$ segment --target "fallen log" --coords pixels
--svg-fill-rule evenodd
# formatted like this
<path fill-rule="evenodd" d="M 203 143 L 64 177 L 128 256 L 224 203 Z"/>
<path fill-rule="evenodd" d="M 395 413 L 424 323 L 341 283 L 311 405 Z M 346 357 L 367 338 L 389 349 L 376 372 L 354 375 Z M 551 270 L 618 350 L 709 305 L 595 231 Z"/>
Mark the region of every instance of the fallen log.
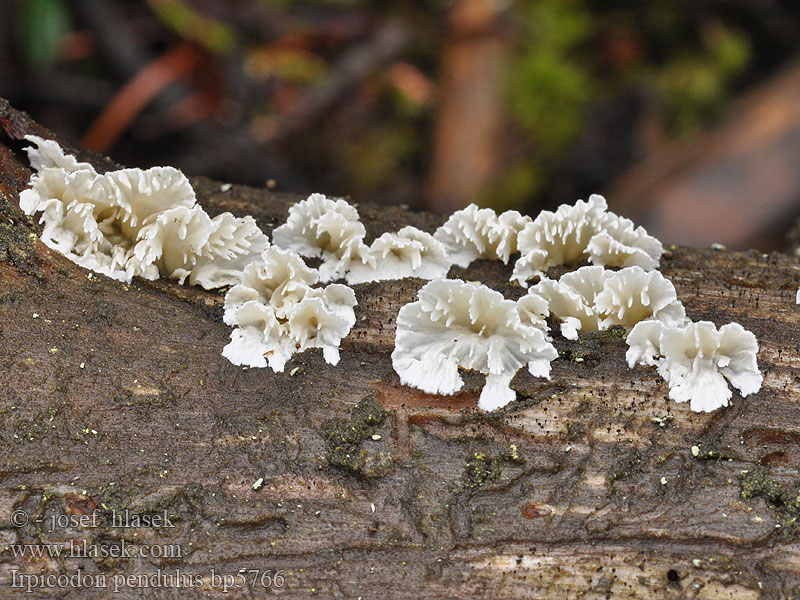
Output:
<path fill-rule="evenodd" d="M 5 597 L 23 596 L 28 588 L 51 598 L 166 597 L 258 597 L 272 593 L 292 598 L 800 598 L 800 472 L 800 311 L 794 302 L 800 271 L 797 259 L 785 255 L 672 248 L 662 259 L 662 272 L 673 281 L 691 319 L 741 323 L 758 337 L 762 390 L 708 415 L 668 400 L 666 383 L 651 369 L 625 366 L 625 341 L 611 332 L 583 333 L 576 343 L 557 338 L 559 354 L 549 382 L 520 372 L 512 384 L 518 399 L 494 414 L 475 410 L 483 376 L 468 374 L 464 391 L 452 397 L 430 396 L 401 385 L 390 363 L 398 308 L 413 300 L 423 281 L 412 279 L 357 285 L 356 325 L 343 343 L 341 363 L 333 368 L 316 349 L 293 357 L 284 373 L 235 367 L 220 355 L 231 331 L 221 321 L 222 295 L 166 281 L 121 283 L 81 269 L 37 240 L 38 225 L 19 211 L 18 197 L 30 173 L 20 139 L 28 133 L 58 139 L 4 102 L 0 105 L 0 391 L 0 587 Z M 212 216 L 223 211 L 253 215 L 266 233 L 284 221 L 295 196 L 194 178 L 198 199 Z M 397 208 L 359 206 L 370 238 L 407 223 L 432 232 L 442 219 Z M 507 284 L 512 266 L 480 260 L 449 275 L 483 282 L 515 299 L 522 291 Z M 70 148 L 101 171 L 116 167 L 107 159 Z"/>

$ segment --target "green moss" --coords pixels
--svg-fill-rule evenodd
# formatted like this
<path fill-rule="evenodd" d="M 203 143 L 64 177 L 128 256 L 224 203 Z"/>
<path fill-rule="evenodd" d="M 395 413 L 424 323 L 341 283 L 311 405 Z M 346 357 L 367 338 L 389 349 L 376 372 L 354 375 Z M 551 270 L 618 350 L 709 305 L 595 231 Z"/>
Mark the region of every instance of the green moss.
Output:
<path fill-rule="evenodd" d="M 475 489 L 482 487 L 488 481 L 498 479 L 500 472 L 499 460 L 484 452 L 475 452 L 467 462 L 465 468 L 465 487 Z"/>
<path fill-rule="evenodd" d="M 489 482 L 497 480 L 500 476 L 504 464 L 521 465 L 525 462 L 525 458 L 520 455 L 516 445 L 511 445 L 509 449 L 501 452 L 496 457 L 487 451 L 480 451 L 472 453 L 466 461 L 464 475 L 464 487 L 473 490 L 480 488 Z"/>
<path fill-rule="evenodd" d="M 768 477 L 762 469 L 743 473 L 740 478 L 740 493 L 743 500 L 763 499 L 767 506 L 773 514 L 779 527 L 781 536 L 786 538 L 793 537 L 800 528 L 800 482 L 787 486 L 782 486 Z"/>
<path fill-rule="evenodd" d="M 328 452 L 328 460 L 331 465 L 361 474 L 367 477 L 381 477 L 390 472 L 393 466 L 393 457 L 386 449 L 387 432 L 377 433 L 388 417 L 388 413 L 384 411 L 374 395 L 370 395 L 359 402 L 352 410 L 349 417 L 327 420 L 322 426 L 322 433 Z"/>
<path fill-rule="evenodd" d="M 747 500 L 751 500 L 758 497 L 762 497 L 769 503 L 775 503 L 779 500 L 781 493 L 780 486 L 772 480 L 768 479 L 764 471 L 760 470 L 743 473 L 740 479 L 740 491 L 742 499 Z"/>
<path fill-rule="evenodd" d="M 582 423 L 577 421 L 570 424 L 567 429 L 566 435 L 566 439 L 570 441 L 575 441 L 584 437 L 586 433 L 586 429 Z"/>
<path fill-rule="evenodd" d="M 626 329 L 621 325 L 614 325 L 605 332 L 612 338 L 619 339 L 624 339 L 626 335 Z"/>
<path fill-rule="evenodd" d="M 100 504 L 100 508 L 110 514 L 112 510 L 119 512 L 130 508 L 133 501 L 139 492 L 139 490 L 131 487 L 121 485 L 115 482 L 109 482 L 108 484 L 99 486 L 91 487 L 87 489 L 87 494 L 94 499 Z"/>
<path fill-rule="evenodd" d="M 507 452 L 502 455 L 503 459 L 510 462 L 520 463 L 520 464 L 525 462 L 525 460 L 519 453 L 516 445 L 512 444 Z"/>
<path fill-rule="evenodd" d="M 699 460 L 724 460 L 728 458 L 722 454 L 717 450 L 713 449 L 705 449 L 701 448 L 699 454 L 695 457 Z"/>
<path fill-rule="evenodd" d="M 31 417 L 26 417 L 13 424 L 14 432 L 13 437 L 14 443 L 40 443 L 44 439 L 65 439 L 69 437 L 69 431 L 62 410 L 66 405 L 62 403 L 48 408 Z"/>

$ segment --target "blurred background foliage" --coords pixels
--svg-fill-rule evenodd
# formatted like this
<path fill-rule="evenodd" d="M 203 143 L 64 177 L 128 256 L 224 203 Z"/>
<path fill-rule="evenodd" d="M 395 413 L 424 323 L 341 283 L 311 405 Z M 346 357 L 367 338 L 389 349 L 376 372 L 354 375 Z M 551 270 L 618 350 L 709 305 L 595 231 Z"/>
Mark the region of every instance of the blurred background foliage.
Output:
<path fill-rule="evenodd" d="M 473 202 L 501 209 L 515 208 L 530 213 L 614 187 L 616 179 L 645 160 L 715 127 L 735 98 L 763 81 L 794 57 L 800 38 L 800 5 L 778 0 L 651 1 L 593 0 L 400 0 L 392 3 L 342 0 L 7 0 L 0 65 L 0 94 L 61 135 L 134 167 L 170 163 L 192 174 L 298 192 L 322 191 L 385 204 L 395 203 L 446 212 Z"/>

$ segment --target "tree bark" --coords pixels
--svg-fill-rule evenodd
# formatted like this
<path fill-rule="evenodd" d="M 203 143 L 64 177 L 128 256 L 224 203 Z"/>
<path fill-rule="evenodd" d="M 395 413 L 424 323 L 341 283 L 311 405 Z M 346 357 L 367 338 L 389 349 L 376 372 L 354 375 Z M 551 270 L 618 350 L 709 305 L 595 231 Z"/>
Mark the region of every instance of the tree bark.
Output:
<path fill-rule="evenodd" d="M 85 271 L 35 239 L 40 227 L 19 212 L 18 196 L 30 174 L 20 140 L 25 133 L 53 136 L 4 102 L 0 106 L 0 357 L 0 587 L 4 597 L 24 596 L 24 583 L 39 582 L 36 597 L 83 598 L 133 598 L 261 597 L 275 593 L 290 598 L 800 598 L 800 545 L 798 541 L 800 436 L 798 262 L 789 256 L 673 249 L 662 259 L 662 272 L 673 281 L 691 319 L 741 323 L 760 340 L 759 365 L 765 377 L 761 391 L 711 414 L 698 414 L 667 399 L 668 388 L 653 369 L 625 367 L 625 341 L 609 333 L 583 334 L 575 344 L 556 338 L 560 353 L 549 382 L 520 373 L 513 382 L 518 400 L 492 415 L 475 410 L 483 376 L 467 373 L 465 391 L 452 397 L 430 396 L 400 385 L 390 363 L 396 311 L 414 298 L 423 281 L 410 279 L 357 286 L 357 323 L 343 343 L 340 365 L 328 366 L 316 350 L 294 357 L 284 373 L 235 367 L 220 355 L 231 331 L 221 322 L 222 295 L 168 281 L 121 283 Z M 267 233 L 284 221 L 293 196 L 193 179 L 200 203 L 211 213 L 252 214 Z M 442 220 L 431 215 L 361 205 L 359 211 L 371 237 L 409 223 L 431 232 Z M 174 556 L 18 557 L 21 546 L 70 542 L 94 552 L 122 548 Z M 466 270 L 452 269 L 450 276 L 483 281 L 514 299 L 522 290 L 507 285 L 511 266 L 480 260 Z M 125 529 L 112 518 L 164 515 L 169 522 Z M 22 574 L 74 576 L 80 569 L 85 587 L 75 580 L 22 580 Z M 78 152 L 102 170 L 116 166 L 106 158 Z"/>

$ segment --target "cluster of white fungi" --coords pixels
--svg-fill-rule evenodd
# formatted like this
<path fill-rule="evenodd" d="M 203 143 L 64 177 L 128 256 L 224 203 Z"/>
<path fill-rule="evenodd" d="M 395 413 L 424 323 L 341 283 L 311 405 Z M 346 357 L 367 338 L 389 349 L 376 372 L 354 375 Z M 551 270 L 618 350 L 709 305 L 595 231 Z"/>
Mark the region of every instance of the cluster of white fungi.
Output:
<path fill-rule="evenodd" d="M 472 205 L 453 214 L 433 235 L 410 226 L 381 235 L 368 246 L 356 207 L 315 193 L 290 208 L 287 222 L 274 230 L 271 244 L 252 217 L 238 218 L 226 212 L 212 218 L 197 203 L 192 185 L 179 170 L 169 167 L 118 170 L 103 173 L 67 154 L 54 142 L 28 135 L 30 162 L 35 171 L 19 202 L 25 214 L 41 213 L 42 241 L 80 265 L 118 280 L 172 278 L 209 289 L 230 286 L 225 297 L 224 322 L 234 328 L 222 354 L 234 364 L 282 371 L 292 354 L 319 347 L 327 363 L 338 364 L 340 343 L 355 323 L 356 295 L 351 287 L 367 282 L 415 277 L 428 280 L 414 301 L 399 310 L 392 363 L 402 383 L 432 394 L 452 394 L 464 387 L 459 368 L 478 371 L 487 377 L 478 406 L 490 412 L 517 398 L 509 384 L 519 369 L 526 366 L 533 376 L 550 378 L 550 363 L 558 357 L 548 322 L 558 325 L 556 334 L 575 341 L 582 331 L 601 331 L 617 325 L 626 329 L 628 366 L 653 365 L 668 383 L 670 398 L 705 413 L 727 405 L 732 394 L 728 382 L 744 396 L 759 391 L 762 381 L 756 358 L 758 346 L 754 335 L 736 323 L 690 322 L 671 282 L 657 270 L 664 246 L 629 220 L 608 211 L 605 199 L 598 195 L 531 218 L 512 210 L 500 214 Z M 477 258 L 507 261 L 518 254 L 511 279 L 527 289 L 530 279 L 538 279 L 516 302 L 479 283 L 446 278 L 452 264 L 464 267 Z M 563 265 L 576 268 L 557 279 L 547 279 L 548 268 Z M 319 259 L 319 268 L 310 268 L 302 257 Z"/>

